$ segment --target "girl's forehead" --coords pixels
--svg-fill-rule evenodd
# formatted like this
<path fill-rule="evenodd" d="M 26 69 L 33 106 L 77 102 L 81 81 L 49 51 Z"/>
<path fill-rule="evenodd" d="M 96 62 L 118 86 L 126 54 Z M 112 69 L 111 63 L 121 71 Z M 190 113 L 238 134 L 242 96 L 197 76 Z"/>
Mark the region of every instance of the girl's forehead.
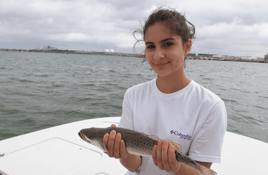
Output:
<path fill-rule="evenodd" d="M 167 36 L 172 37 L 170 36 L 174 35 L 171 31 L 170 29 L 169 29 L 165 26 L 161 24 L 159 24 L 157 23 L 149 27 L 148 28 L 145 33 L 145 37 L 144 37 L 146 41 L 146 38 L 154 38 L 160 36 Z"/>
<path fill-rule="evenodd" d="M 161 23 L 156 23 L 148 27 L 146 33 L 151 32 L 161 32 L 170 33 L 171 31 L 165 24 Z"/>
<path fill-rule="evenodd" d="M 146 42 L 150 40 L 152 42 L 158 42 L 168 38 L 173 38 L 175 40 L 180 40 L 181 38 L 182 37 L 173 32 L 168 28 L 164 25 L 160 23 L 161 24 L 157 23 L 149 27 L 148 28 L 145 34 L 144 38 Z"/>

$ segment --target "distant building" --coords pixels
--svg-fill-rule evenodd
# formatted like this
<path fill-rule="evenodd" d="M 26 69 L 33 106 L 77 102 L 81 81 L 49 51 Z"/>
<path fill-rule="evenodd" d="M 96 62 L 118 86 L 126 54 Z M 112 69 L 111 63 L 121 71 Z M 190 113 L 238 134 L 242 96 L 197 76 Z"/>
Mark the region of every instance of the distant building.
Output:
<path fill-rule="evenodd" d="M 195 57 L 196 55 L 196 53 L 188 53 L 187 56 L 190 57 Z"/>
<path fill-rule="evenodd" d="M 221 58 L 223 56 L 218 54 L 213 54 L 212 57 L 215 58 Z"/>
<path fill-rule="evenodd" d="M 43 50 L 48 50 L 49 51 L 54 50 L 58 50 L 58 48 L 54 47 L 49 46 L 51 45 L 46 46 L 47 45 L 43 46 Z"/>
<path fill-rule="evenodd" d="M 201 57 L 212 57 L 213 55 L 214 54 L 209 54 L 199 53 L 198 56 Z"/>
<path fill-rule="evenodd" d="M 264 62 L 264 58 L 257 57 L 256 61 L 263 62 Z"/>
<path fill-rule="evenodd" d="M 264 58 L 264 63 L 268 63 L 268 53 L 267 53 Z"/>
<path fill-rule="evenodd" d="M 253 58 L 250 56 L 241 56 L 241 60 L 251 60 Z"/>

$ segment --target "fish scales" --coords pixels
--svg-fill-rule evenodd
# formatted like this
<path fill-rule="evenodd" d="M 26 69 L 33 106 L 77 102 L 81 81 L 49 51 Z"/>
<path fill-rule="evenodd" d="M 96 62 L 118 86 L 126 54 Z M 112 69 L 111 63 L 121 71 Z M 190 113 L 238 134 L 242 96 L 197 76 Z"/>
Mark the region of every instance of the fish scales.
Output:
<path fill-rule="evenodd" d="M 103 138 L 106 133 L 110 133 L 113 129 L 117 132 L 115 133 L 120 133 L 125 143 L 126 149 L 130 154 L 133 154 L 143 156 L 147 156 L 151 157 L 152 155 L 152 150 L 155 144 L 156 145 L 157 145 L 159 138 L 155 136 L 150 136 L 133 130 L 117 127 L 109 127 L 107 128 L 89 128 L 83 129 L 79 132 L 79 136 L 84 140 L 98 147 L 104 151 L 107 151 L 106 147 L 102 141 Z M 197 171 L 200 175 L 216 175 L 217 173 L 212 170 L 201 165 L 196 162 L 187 156 L 182 154 L 178 147 L 178 146 L 181 147 L 177 143 L 171 142 L 178 148 L 175 150 L 176 160 L 179 162 L 191 167 Z"/>
<path fill-rule="evenodd" d="M 136 132 L 132 130 L 120 128 L 119 127 L 113 128 L 115 127 L 111 127 L 107 128 L 91 128 L 90 130 L 84 129 L 86 130 L 81 130 L 81 133 L 84 133 L 85 135 L 89 135 L 94 132 L 95 133 L 96 133 L 95 137 L 97 138 L 101 138 L 101 140 L 106 133 L 110 133 L 113 129 L 114 131 L 115 129 L 116 133 L 121 133 L 122 139 L 124 140 L 127 151 L 132 154 L 146 156 L 151 156 L 153 147 L 158 143 L 158 140 L 156 139 L 151 138 L 146 135 L 142 133 Z M 103 149 L 105 152 L 105 148 L 100 148 Z"/>

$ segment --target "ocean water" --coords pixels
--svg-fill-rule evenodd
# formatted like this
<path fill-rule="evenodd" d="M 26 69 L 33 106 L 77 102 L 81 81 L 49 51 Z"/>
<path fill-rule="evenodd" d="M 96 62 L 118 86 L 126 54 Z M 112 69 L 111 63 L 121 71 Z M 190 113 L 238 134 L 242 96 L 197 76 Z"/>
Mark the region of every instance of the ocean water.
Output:
<path fill-rule="evenodd" d="M 149 66 L 146 62 L 142 64 L 142 58 L 121 57 L 97 55 L 88 55 L 45 53 L 11 52 L 0 51 L 0 140 L 58 125 L 81 120 L 92 118 L 120 116 L 122 111 L 121 107 L 124 94 L 126 89 L 136 84 L 151 80 L 156 77 L 155 73 L 151 71 Z M 185 72 L 188 78 L 192 79 L 215 93 L 223 99 L 226 105 L 228 116 L 228 131 L 236 133 L 260 140 L 268 143 L 268 64 L 234 62 L 187 60 Z"/>

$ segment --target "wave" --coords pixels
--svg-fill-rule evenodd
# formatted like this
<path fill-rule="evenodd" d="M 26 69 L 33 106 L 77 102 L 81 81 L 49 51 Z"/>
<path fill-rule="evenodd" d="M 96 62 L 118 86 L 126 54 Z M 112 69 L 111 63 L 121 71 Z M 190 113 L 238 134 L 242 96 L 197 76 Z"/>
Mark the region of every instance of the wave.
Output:
<path fill-rule="evenodd" d="M 17 81 L 23 83 L 35 83 L 38 81 L 28 79 L 24 79 L 15 77 L 10 77 L 12 78 L 8 78 L 13 81 Z"/>
<path fill-rule="evenodd" d="M 52 75 L 46 74 L 36 74 L 33 76 L 40 77 L 50 77 Z"/>

